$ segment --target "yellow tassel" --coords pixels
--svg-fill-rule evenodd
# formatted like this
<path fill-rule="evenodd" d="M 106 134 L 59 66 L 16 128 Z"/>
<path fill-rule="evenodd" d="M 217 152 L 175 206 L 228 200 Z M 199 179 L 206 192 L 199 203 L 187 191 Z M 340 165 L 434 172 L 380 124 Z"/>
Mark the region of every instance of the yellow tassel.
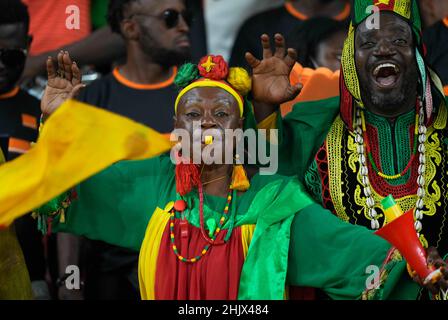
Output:
<path fill-rule="evenodd" d="M 61 223 L 65 223 L 65 210 L 63 209 L 61 209 L 60 214 L 60 218 L 59 222 Z"/>
<path fill-rule="evenodd" d="M 250 186 L 250 184 L 245 171 L 244 167 L 241 165 L 234 165 L 232 177 L 231 189 L 232 189 L 240 191 L 246 191 Z"/>

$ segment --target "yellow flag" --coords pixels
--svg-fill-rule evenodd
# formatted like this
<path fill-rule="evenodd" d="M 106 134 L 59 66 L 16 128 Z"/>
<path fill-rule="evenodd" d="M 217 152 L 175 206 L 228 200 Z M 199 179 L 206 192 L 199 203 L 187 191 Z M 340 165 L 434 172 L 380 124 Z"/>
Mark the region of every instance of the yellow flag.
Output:
<path fill-rule="evenodd" d="M 33 210 L 84 180 L 120 160 L 135 160 L 153 157 L 168 151 L 172 145 L 166 137 L 155 131 L 131 120 L 104 110 L 73 100 L 68 100 L 46 121 L 37 143 L 25 154 L 12 161 L 0 166 L 0 227 L 10 225 L 16 218 Z"/>

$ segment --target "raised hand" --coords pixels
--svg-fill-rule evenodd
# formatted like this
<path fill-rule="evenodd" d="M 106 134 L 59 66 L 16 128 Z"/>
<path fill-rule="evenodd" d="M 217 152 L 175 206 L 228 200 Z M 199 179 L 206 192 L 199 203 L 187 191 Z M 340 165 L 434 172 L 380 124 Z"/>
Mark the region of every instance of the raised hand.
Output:
<path fill-rule="evenodd" d="M 256 58 L 250 53 L 246 53 L 245 57 L 252 69 L 253 78 L 252 93 L 255 101 L 272 105 L 279 105 L 293 99 L 299 94 L 302 87 L 301 84 L 293 86 L 290 84 L 289 77 L 291 71 L 296 61 L 297 55 L 296 51 L 290 48 L 286 50 L 285 45 L 285 40 L 281 34 L 276 34 L 274 38 L 275 42 L 275 52 L 273 53 L 271 48 L 269 36 L 264 33 L 261 37 L 261 41 L 263 49 L 263 58 L 261 61 Z"/>
<path fill-rule="evenodd" d="M 52 57 L 48 57 L 46 63 L 48 78 L 48 82 L 43 96 L 41 102 L 41 110 L 45 118 L 50 115 L 65 101 L 69 99 L 74 98 L 85 85 L 81 83 L 81 74 L 76 62 L 72 61 L 68 52 L 61 51 L 57 56 L 58 68 L 56 72 Z"/>

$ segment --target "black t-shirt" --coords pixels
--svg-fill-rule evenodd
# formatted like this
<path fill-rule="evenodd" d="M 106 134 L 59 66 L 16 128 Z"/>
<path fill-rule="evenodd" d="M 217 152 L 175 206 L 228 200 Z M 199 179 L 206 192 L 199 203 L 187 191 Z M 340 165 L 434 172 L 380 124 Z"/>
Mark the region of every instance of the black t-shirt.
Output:
<path fill-rule="evenodd" d="M 178 90 L 173 82 L 177 72 L 175 67 L 169 80 L 153 85 L 142 85 L 131 82 L 122 76 L 116 68 L 111 74 L 93 82 L 84 89 L 79 96 L 78 100 L 107 110 L 127 117 L 133 120 L 146 125 L 162 133 L 168 133 L 172 131 L 174 123 L 174 105 Z M 127 278 L 133 278 L 130 273 L 138 261 L 138 252 L 131 250 L 115 246 L 99 241 L 88 240 L 86 244 L 87 251 L 88 267 L 94 270 L 91 274 L 98 272 L 119 272 Z M 137 282 L 137 279 L 131 279 L 131 282 Z"/>
<path fill-rule="evenodd" d="M 436 72 L 440 77 L 444 86 L 448 86 L 448 21 L 446 20 L 437 23 L 424 31 L 423 36 L 424 41 L 427 47 L 427 54 L 426 59 L 429 64 Z"/>
<path fill-rule="evenodd" d="M 31 145 L 31 142 L 36 142 L 38 135 L 38 129 L 40 113 L 40 102 L 35 98 L 24 91 L 16 89 L 9 94 L 5 94 L 3 99 L 0 96 L 0 135 L 3 139 L 8 138 L 8 150 L 5 156 L 7 160 L 11 160 L 28 151 Z"/>
<path fill-rule="evenodd" d="M 178 69 L 174 69 L 173 74 L 170 79 L 162 83 L 153 85 L 140 85 L 132 82 L 126 79 L 115 69 L 112 73 L 107 75 L 103 78 L 94 81 L 83 90 L 78 98 L 81 101 L 107 110 L 124 116 L 148 126 L 162 133 L 169 133 L 173 128 L 174 104 L 178 91 L 173 82 Z"/>
<path fill-rule="evenodd" d="M 294 43 L 297 39 L 292 39 L 292 33 L 308 18 L 293 8 L 291 4 L 286 3 L 283 7 L 267 10 L 252 17 L 247 20 L 240 29 L 234 44 L 229 64 L 232 66 L 239 66 L 250 70 L 245 58 L 245 53 L 250 52 L 256 56 L 259 60 L 262 56 L 262 48 L 260 40 L 260 36 L 264 33 L 268 34 L 271 40 L 271 46 L 274 47 L 273 37 L 277 33 L 282 34 L 285 38 L 287 47 L 295 47 Z M 334 19 L 343 20 L 349 17 L 350 9 L 348 3 L 344 10 Z"/>

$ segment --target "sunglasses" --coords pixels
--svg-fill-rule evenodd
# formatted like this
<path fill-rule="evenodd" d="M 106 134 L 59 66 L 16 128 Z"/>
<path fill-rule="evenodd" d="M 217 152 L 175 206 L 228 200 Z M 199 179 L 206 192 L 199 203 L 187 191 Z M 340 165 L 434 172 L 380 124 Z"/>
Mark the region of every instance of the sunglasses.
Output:
<path fill-rule="evenodd" d="M 193 20 L 191 11 L 185 10 L 181 12 L 173 9 L 166 9 L 162 14 L 158 15 L 153 15 L 140 13 L 136 13 L 132 14 L 129 18 L 131 18 L 134 16 L 139 15 L 158 18 L 163 20 L 167 29 L 171 29 L 179 25 L 180 15 L 183 19 L 189 28 L 191 25 Z"/>
<path fill-rule="evenodd" d="M 24 64 L 27 56 L 27 50 L 25 49 L 7 49 L 4 48 L 0 49 L 0 60 L 5 66 L 10 67 L 14 67 L 19 66 Z"/>

